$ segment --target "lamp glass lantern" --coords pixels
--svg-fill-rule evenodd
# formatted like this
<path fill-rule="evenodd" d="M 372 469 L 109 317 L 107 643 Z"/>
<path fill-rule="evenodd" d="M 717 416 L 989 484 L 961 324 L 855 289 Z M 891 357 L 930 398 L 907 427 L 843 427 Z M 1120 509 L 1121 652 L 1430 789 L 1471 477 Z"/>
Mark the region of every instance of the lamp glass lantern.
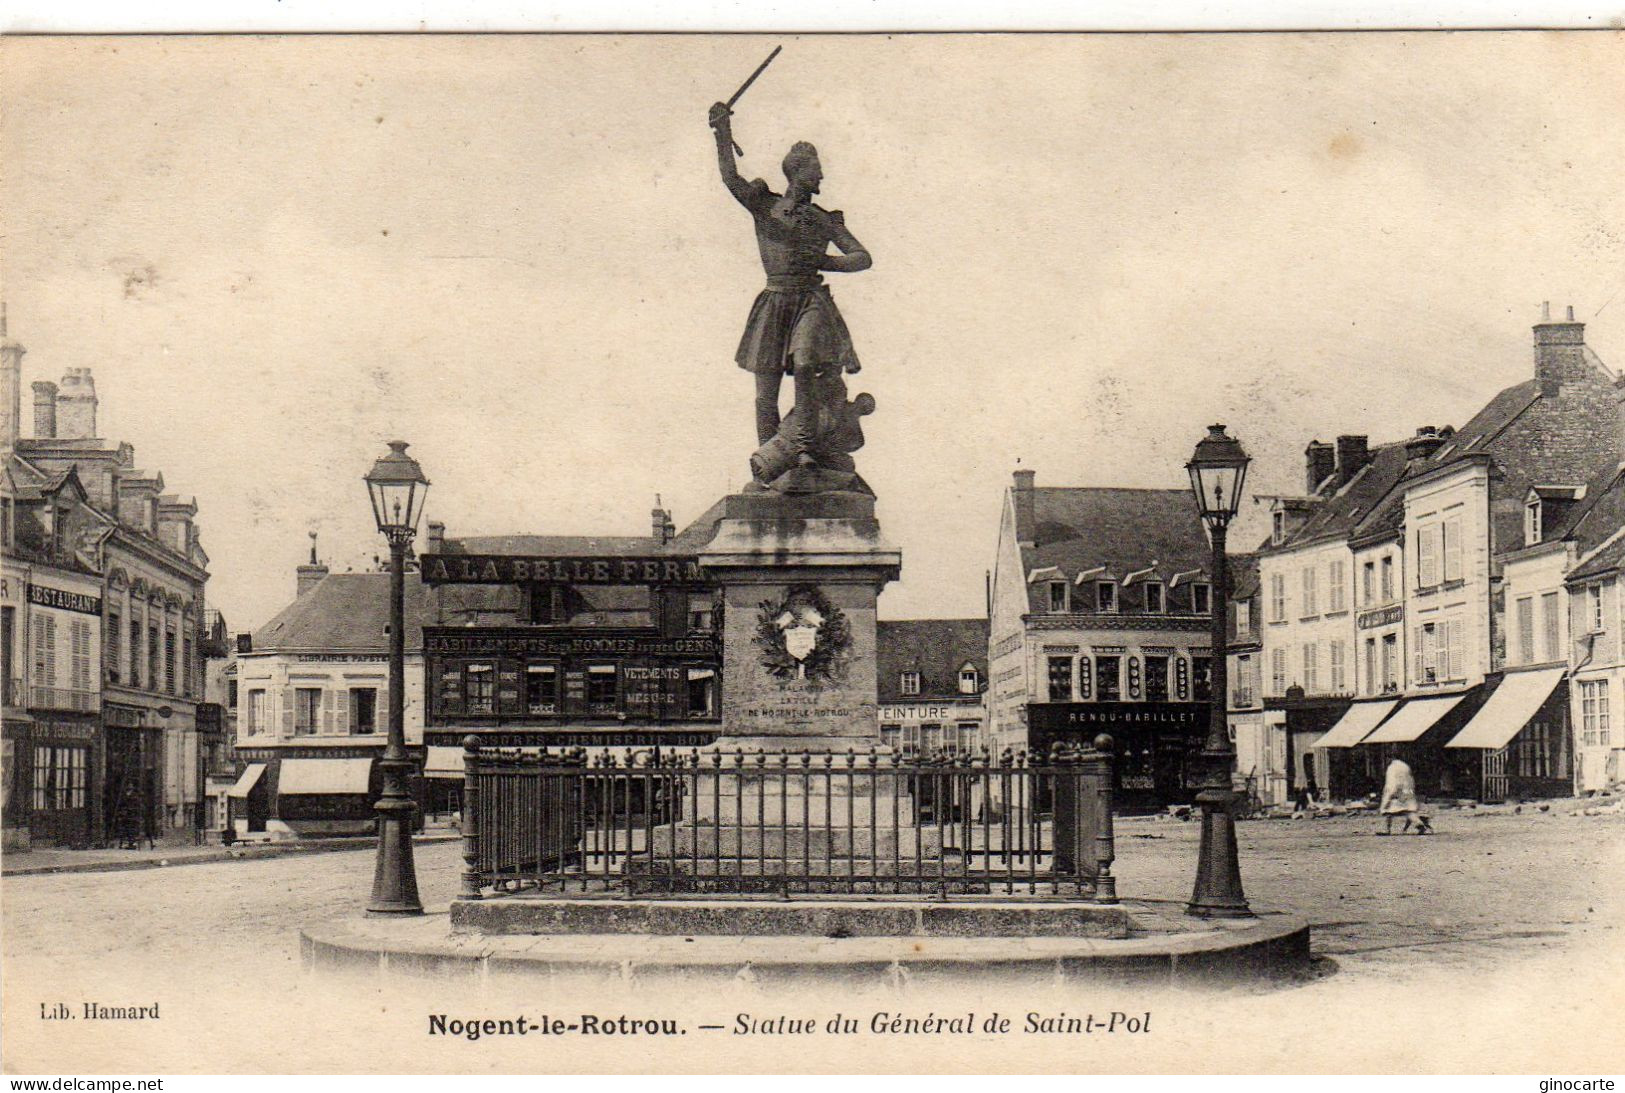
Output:
<path fill-rule="evenodd" d="M 406 453 L 408 442 L 389 441 L 389 453 L 379 458 L 365 477 L 378 529 L 390 540 L 408 541 L 415 535 L 423 510 L 429 483 L 417 461 Z"/>
<path fill-rule="evenodd" d="M 1208 435 L 1199 442 L 1187 469 L 1203 521 L 1211 528 L 1227 526 L 1237 513 L 1250 460 L 1239 441 L 1225 434 L 1225 425 L 1211 425 Z"/>

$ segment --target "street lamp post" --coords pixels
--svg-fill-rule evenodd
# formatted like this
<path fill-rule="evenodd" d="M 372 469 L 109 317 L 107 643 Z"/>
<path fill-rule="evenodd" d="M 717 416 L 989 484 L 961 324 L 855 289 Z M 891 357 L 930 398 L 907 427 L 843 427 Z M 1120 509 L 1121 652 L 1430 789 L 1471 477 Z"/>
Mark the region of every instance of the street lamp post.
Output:
<path fill-rule="evenodd" d="M 381 794 L 377 804 L 378 846 L 373 887 L 367 911 L 372 914 L 421 914 L 423 910 L 418 893 L 413 861 L 412 830 L 415 806 L 406 788 L 414 763 L 404 744 L 405 642 L 404 575 L 406 550 L 415 534 L 429 484 L 417 462 L 406 454 L 407 442 L 390 441 L 390 452 L 379 459 L 365 477 L 377 525 L 389 544 L 391 583 L 387 745 L 379 764 L 382 776 Z"/>
<path fill-rule="evenodd" d="M 1205 782 L 1196 799 L 1202 810 L 1201 842 L 1193 896 L 1187 906 L 1187 914 L 1204 917 L 1251 917 L 1240 875 L 1233 807 L 1236 799 L 1231 776 L 1235 755 L 1227 727 L 1227 608 L 1229 597 L 1226 542 L 1228 524 L 1237 512 L 1249 460 L 1239 442 L 1226 435 L 1223 425 L 1212 425 L 1209 434 L 1199 442 L 1187 468 L 1202 518 L 1210 533 L 1212 559 L 1210 685 L 1210 711 L 1208 732 L 1202 754 L 1207 766 Z"/>

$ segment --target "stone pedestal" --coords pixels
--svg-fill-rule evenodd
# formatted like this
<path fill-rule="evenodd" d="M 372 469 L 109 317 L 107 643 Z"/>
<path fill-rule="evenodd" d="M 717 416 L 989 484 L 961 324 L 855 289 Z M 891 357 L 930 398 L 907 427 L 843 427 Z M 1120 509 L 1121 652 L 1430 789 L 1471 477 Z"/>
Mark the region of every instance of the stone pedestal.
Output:
<path fill-rule="evenodd" d="M 853 492 L 782 494 L 761 489 L 728 497 L 714 537 L 699 555 L 699 565 L 723 590 L 722 728 L 715 748 L 723 760 L 714 773 L 703 760 L 692 819 L 656 831 L 656 855 L 700 875 L 803 873 L 812 876 L 881 873 L 941 856 L 940 839 L 918 827 L 905 780 L 873 772 L 867 757 L 880 748 L 876 706 L 876 601 L 880 590 L 900 573 L 901 553 L 882 539 L 871 496 Z"/>

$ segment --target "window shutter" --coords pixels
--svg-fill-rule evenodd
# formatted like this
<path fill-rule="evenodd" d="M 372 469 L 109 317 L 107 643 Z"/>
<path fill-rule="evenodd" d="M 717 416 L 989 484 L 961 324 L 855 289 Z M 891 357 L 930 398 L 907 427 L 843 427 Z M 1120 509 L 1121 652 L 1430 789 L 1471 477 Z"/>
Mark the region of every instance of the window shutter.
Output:
<path fill-rule="evenodd" d="M 294 733 L 294 708 L 295 698 L 294 689 L 290 687 L 280 688 L 280 695 L 282 730 L 282 736 L 291 737 Z"/>
<path fill-rule="evenodd" d="M 339 734 L 348 734 L 350 730 L 350 712 L 353 690 L 335 690 L 334 695 L 334 719 L 333 730 Z"/>
<path fill-rule="evenodd" d="M 324 688 L 321 699 L 321 723 L 320 730 L 324 733 L 331 734 L 334 730 L 334 715 L 335 699 L 338 692 L 332 688 Z"/>
<path fill-rule="evenodd" d="M 1415 626 L 1413 630 L 1413 682 L 1420 683 L 1425 682 L 1425 661 L 1423 643 L 1423 636 L 1424 632 L 1422 626 Z"/>
<path fill-rule="evenodd" d="M 1460 524 L 1460 519 L 1452 519 L 1445 522 L 1442 527 L 1444 563 L 1444 580 L 1449 581 L 1460 579 L 1462 566 Z"/>
<path fill-rule="evenodd" d="M 1464 644 L 1465 635 L 1464 630 L 1464 620 L 1460 619 L 1450 621 L 1449 630 L 1450 664 L 1450 678 L 1464 678 L 1467 673 Z"/>

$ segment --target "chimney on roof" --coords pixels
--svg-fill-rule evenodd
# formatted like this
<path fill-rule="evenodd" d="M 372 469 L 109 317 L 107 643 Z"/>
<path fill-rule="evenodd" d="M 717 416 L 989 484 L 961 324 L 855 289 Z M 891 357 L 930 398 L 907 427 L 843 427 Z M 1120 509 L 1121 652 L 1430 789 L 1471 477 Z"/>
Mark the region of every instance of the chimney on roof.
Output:
<path fill-rule="evenodd" d="M 1414 463 L 1431 457 L 1446 441 L 1449 437 L 1431 425 L 1417 428 L 1415 436 L 1405 443 L 1406 461 Z"/>
<path fill-rule="evenodd" d="M 56 397 L 56 412 L 58 436 L 67 439 L 83 439 L 97 436 L 96 425 L 98 401 L 91 369 L 87 367 L 69 368 L 63 378 Z"/>
<path fill-rule="evenodd" d="M 1035 471 L 1028 469 L 1018 469 L 1013 472 L 1013 488 L 1012 493 L 1014 506 L 1016 527 L 1016 538 L 1019 545 L 1033 545 L 1035 541 Z"/>
<path fill-rule="evenodd" d="M 1335 468 L 1335 450 L 1332 445 L 1317 440 L 1312 441 L 1305 450 L 1306 464 L 1306 493 L 1313 494 L 1318 486 L 1332 474 Z"/>
<path fill-rule="evenodd" d="M 252 633 L 238 633 L 235 637 L 235 648 L 237 653 L 242 654 L 250 653 L 253 651 L 252 644 Z"/>
<path fill-rule="evenodd" d="M 1564 384 L 1583 380 L 1587 375 L 1589 367 L 1584 349 L 1584 324 L 1574 321 L 1573 306 L 1566 307 L 1566 321 L 1558 322 L 1550 321 L 1549 305 L 1543 305 L 1542 322 L 1533 327 L 1535 374 L 1542 396 L 1555 397 L 1560 394 Z"/>
<path fill-rule="evenodd" d="M 1336 438 L 1336 463 L 1337 485 L 1344 485 L 1356 475 L 1372 458 L 1368 443 L 1368 437 L 1364 435 L 1341 435 Z"/>
<path fill-rule="evenodd" d="M 651 536 L 662 544 L 670 541 L 675 531 L 670 512 L 662 507 L 661 498 L 657 493 L 656 504 L 651 510 Z"/>
<path fill-rule="evenodd" d="M 318 561 L 317 548 L 317 533 L 313 531 L 309 533 L 311 543 L 308 563 L 298 566 L 296 572 L 296 599 L 302 597 L 329 575 L 329 568 Z"/>
<path fill-rule="evenodd" d="M 0 301 L 0 449 L 11 451 L 20 436 L 20 392 L 21 360 L 26 351 L 21 345 L 10 338 L 7 329 L 4 303 Z"/>
<path fill-rule="evenodd" d="M 39 439 L 54 439 L 57 433 L 56 384 L 49 381 L 42 380 L 31 383 L 34 394 L 34 436 Z"/>
<path fill-rule="evenodd" d="M 443 521 L 429 521 L 427 527 L 427 537 L 425 545 L 425 553 L 436 554 L 443 552 L 445 533 L 445 525 Z"/>

